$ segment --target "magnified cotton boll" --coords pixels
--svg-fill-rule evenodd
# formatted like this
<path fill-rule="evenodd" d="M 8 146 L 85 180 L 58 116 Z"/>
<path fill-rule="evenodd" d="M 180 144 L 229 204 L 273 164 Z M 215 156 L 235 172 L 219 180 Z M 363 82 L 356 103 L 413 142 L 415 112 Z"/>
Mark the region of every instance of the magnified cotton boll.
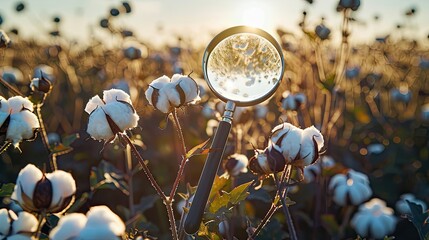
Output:
<path fill-rule="evenodd" d="M 57 213 L 66 210 L 71 205 L 76 189 L 76 185 L 74 180 L 70 173 L 59 170 L 44 175 L 38 168 L 31 164 L 29 164 L 21 170 L 18 176 L 14 190 L 11 198 L 17 201 L 24 210 L 32 212 L 39 212 L 43 211 L 53 213 Z"/>
<path fill-rule="evenodd" d="M 70 213 L 72 214 L 68 214 L 63 217 L 59 219 L 57 226 L 51 231 L 49 235 L 50 239 L 54 240 L 71 239 L 75 238 L 84 227 L 87 221 L 87 219 L 85 215 L 80 213 Z"/>
<path fill-rule="evenodd" d="M 427 207 L 426 203 L 416 198 L 413 194 L 408 193 L 400 196 L 400 199 L 397 201 L 396 206 L 395 205 L 397 211 L 401 214 L 411 214 L 411 210 L 407 201 L 414 203 L 421 206 L 424 213 L 427 209 Z"/>
<path fill-rule="evenodd" d="M 369 237 L 379 239 L 383 238 L 394 232 L 397 220 L 393 214 L 393 209 L 389 208 L 383 200 L 376 198 L 374 198 L 359 207 L 358 212 L 356 212 L 351 220 L 351 225 L 355 230 L 358 235 L 362 237 Z"/>
<path fill-rule="evenodd" d="M 235 154 L 229 156 L 226 160 L 223 167 L 224 167 L 225 171 L 231 176 L 237 176 L 241 173 L 245 173 L 249 170 L 247 170 L 248 160 L 247 156 L 240 154 L 235 153 Z"/>
<path fill-rule="evenodd" d="M 103 92 L 103 100 L 98 96 L 91 98 L 85 107 L 85 111 L 90 115 L 88 123 L 87 131 L 91 136 L 93 138 L 97 140 L 110 140 L 114 139 L 115 135 L 129 129 L 135 128 L 138 124 L 139 117 L 136 112 L 131 102 L 130 96 L 122 90 L 116 89 L 111 89 Z"/>
<path fill-rule="evenodd" d="M 338 174 L 331 178 L 329 185 L 329 189 L 333 195 L 333 201 L 340 206 L 345 206 L 349 204 L 354 205 L 358 205 L 367 200 L 371 197 L 372 193 L 369 183 L 368 177 L 364 174 L 350 169 L 347 173 L 343 174 Z"/>

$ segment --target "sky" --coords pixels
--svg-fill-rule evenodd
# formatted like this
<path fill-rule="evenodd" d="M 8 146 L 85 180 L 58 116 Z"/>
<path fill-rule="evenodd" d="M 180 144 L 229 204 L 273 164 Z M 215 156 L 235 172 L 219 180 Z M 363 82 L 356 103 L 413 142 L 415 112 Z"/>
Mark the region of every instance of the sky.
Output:
<path fill-rule="evenodd" d="M 218 0 L 214 1 L 202 0 L 129 0 L 133 8 L 133 13 L 115 18 L 115 24 L 132 30 L 139 39 L 156 45 L 175 44 L 179 35 L 198 44 L 206 44 L 217 33 L 226 28 L 238 25 L 250 25 L 259 27 L 273 34 L 278 27 L 293 32 L 299 32 L 298 24 L 301 20 L 303 11 L 308 11 L 308 23 L 312 28 L 320 23 L 321 17 L 325 17 L 327 26 L 331 28 L 334 38 L 340 36 L 341 16 L 335 10 L 338 0 L 315 0 L 311 6 L 305 0 Z M 111 0 L 28 0 L 21 1 L 13 0 L 0 0 L 0 15 L 4 18 L 3 29 L 18 28 L 23 37 L 46 39 L 46 33 L 53 29 L 52 18 L 57 15 L 62 17 L 61 25 L 62 35 L 68 39 L 83 43 L 94 37 L 108 41 L 114 41 L 113 37 L 98 27 L 100 20 L 108 15 L 111 8 L 120 6 L 121 1 Z M 352 26 L 352 40 L 360 42 L 368 42 L 373 41 L 375 37 L 383 36 L 391 32 L 397 24 L 410 26 L 408 30 L 404 30 L 401 34 L 415 38 L 425 39 L 429 33 L 429 0 L 362 0 L 361 7 L 353 16 L 360 21 Z M 405 11 L 413 7 L 417 9 L 416 15 L 412 18 L 405 18 Z M 15 7 L 19 1 L 25 3 L 26 7 L 22 13 L 16 13 Z M 374 21 L 375 14 L 381 18 L 378 22 Z"/>

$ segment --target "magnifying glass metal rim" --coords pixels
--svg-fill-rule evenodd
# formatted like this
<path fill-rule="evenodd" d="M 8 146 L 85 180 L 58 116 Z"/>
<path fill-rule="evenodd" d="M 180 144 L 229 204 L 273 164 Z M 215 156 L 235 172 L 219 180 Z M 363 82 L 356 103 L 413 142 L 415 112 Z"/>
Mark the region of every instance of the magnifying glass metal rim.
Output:
<path fill-rule="evenodd" d="M 225 102 L 232 101 L 238 106 L 248 106 L 255 105 L 262 102 L 266 100 L 272 96 L 279 86 L 282 80 L 284 72 L 284 58 L 281 47 L 275 39 L 270 34 L 263 30 L 258 28 L 247 26 L 236 26 L 227 29 L 223 31 L 214 37 L 208 45 L 204 53 L 203 60 L 203 68 L 204 76 L 209 87 L 214 94 L 220 99 Z M 281 63 L 281 72 L 278 80 L 273 88 L 268 92 L 264 95 L 256 99 L 248 101 L 239 101 L 232 99 L 226 98 L 215 89 L 212 85 L 208 76 L 207 67 L 209 58 L 211 54 L 218 44 L 224 40 L 229 37 L 241 33 L 248 33 L 257 35 L 262 37 L 271 43 L 276 49 L 280 57 Z"/>

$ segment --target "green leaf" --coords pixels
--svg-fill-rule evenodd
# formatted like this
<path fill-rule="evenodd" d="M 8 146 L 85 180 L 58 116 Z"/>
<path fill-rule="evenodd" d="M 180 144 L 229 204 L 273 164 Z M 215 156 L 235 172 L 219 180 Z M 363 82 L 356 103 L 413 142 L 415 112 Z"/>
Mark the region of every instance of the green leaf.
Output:
<path fill-rule="evenodd" d="M 193 156 L 197 155 L 208 154 L 210 151 L 210 149 L 205 149 L 205 147 L 209 141 L 211 139 L 208 139 L 202 143 L 199 144 L 195 146 L 187 152 L 185 157 L 188 159 L 192 157 Z"/>
<path fill-rule="evenodd" d="M 215 213 L 221 208 L 225 206 L 227 206 L 230 201 L 230 194 L 226 192 L 225 191 L 222 195 L 218 194 L 217 195 L 210 204 L 209 209 L 209 210 L 211 213 Z"/>
<path fill-rule="evenodd" d="M 338 234 L 339 230 L 339 226 L 335 219 L 334 215 L 330 214 L 325 214 L 321 216 L 322 224 L 322 225 L 327 231 L 331 236 L 335 236 Z"/>
<path fill-rule="evenodd" d="M 214 181 L 209 197 L 209 199 L 212 199 L 215 195 L 219 193 L 219 191 L 225 187 L 230 181 L 230 179 L 225 177 L 220 177 L 216 175 Z"/>
<path fill-rule="evenodd" d="M 407 217 L 413 224 L 414 226 L 417 230 L 421 239 L 428 240 L 429 238 L 429 225 L 428 221 L 429 217 L 429 213 L 428 211 L 424 212 L 422 206 L 414 203 L 410 201 L 406 200 L 408 204 L 411 211 L 411 215 Z"/>
<path fill-rule="evenodd" d="M 250 185 L 253 182 L 249 182 L 238 186 L 231 191 L 230 194 L 231 203 L 235 205 L 236 204 L 241 201 L 245 200 L 246 198 L 249 194 L 248 189 Z"/>
<path fill-rule="evenodd" d="M 12 194 L 14 190 L 15 184 L 13 183 L 6 183 L 8 184 L 3 184 L 0 189 L 0 197 L 10 197 Z"/>

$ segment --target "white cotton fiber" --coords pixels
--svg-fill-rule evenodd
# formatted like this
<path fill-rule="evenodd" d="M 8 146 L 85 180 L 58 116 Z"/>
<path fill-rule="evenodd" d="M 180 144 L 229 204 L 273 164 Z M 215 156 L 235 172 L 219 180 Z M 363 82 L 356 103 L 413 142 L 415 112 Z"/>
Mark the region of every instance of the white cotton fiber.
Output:
<path fill-rule="evenodd" d="M 90 134 L 92 138 L 96 139 L 97 140 L 108 140 L 114 137 L 114 135 L 107 121 L 105 113 L 101 107 L 100 107 L 95 110 L 92 113 L 89 118 L 87 129 L 88 134 Z"/>
<path fill-rule="evenodd" d="M 86 105 L 85 110 L 88 114 L 92 114 L 90 113 L 95 110 L 97 107 L 105 105 L 102 99 L 97 95 L 90 99 Z"/>
<path fill-rule="evenodd" d="M 87 221 L 87 219 L 85 215 L 80 213 L 71 213 L 60 218 L 56 227 L 51 231 L 49 235 L 50 239 L 55 240 L 72 239 L 78 236 L 81 231 L 84 227 Z"/>
<path fill-rule="evenodd" d="M 103 91 L 103 99 L 106 104 L 113 102 L 116 102 L 117 100 L 126 102 L 131 103 L 131 101 L 130 97 L 127 93 L 122 90 L 118 89 L 109 89 L 111 90 L 107 90 Z"/>
<path fill-rule="evenodd" d="M 52 208 L 62 204 L 61 201 L 73 195 L 76 191 L 76 185 L 75 181 L 70 173 L 60 170 L 58 170 L 51 173 L 46 174 L 46 178 L 50 180 L 52 185 L 52 200 L 50 206 Z"/>

